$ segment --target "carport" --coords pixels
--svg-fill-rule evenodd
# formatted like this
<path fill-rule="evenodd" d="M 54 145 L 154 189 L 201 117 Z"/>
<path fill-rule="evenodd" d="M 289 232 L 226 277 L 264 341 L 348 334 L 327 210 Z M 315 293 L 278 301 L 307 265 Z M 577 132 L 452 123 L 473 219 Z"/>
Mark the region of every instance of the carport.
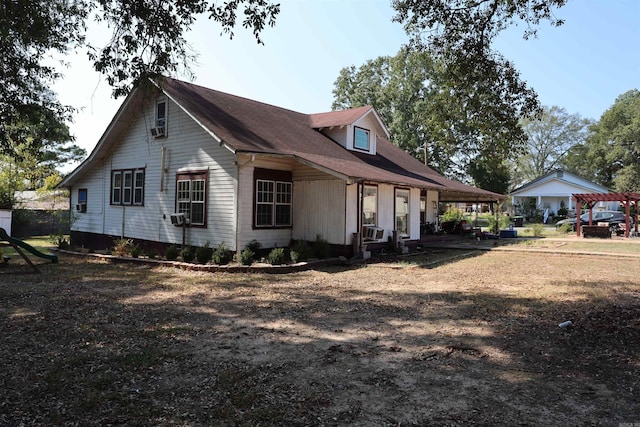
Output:
<path fill-rule="evenodd" d="M 638 201 L 640 201 L 640 193 L 630 192 L 623 192 L 619 193 L 601 193 L 579 194 L 572 194 L 577 207 L 583 204 L 587 206 L 589 210 L 589 225 L 593 225 L 592 223 L 593 207 L 599 202 L 621 202 L 625 207 L 625 237 L 629 238 L 630 230 L 631 205 L 635 206 L 634 222 L 636 235 L 638 232 Z M 576 223 L 576 231 L 578 236 L 580 236 L 580 215 L 578 212 Z"/>

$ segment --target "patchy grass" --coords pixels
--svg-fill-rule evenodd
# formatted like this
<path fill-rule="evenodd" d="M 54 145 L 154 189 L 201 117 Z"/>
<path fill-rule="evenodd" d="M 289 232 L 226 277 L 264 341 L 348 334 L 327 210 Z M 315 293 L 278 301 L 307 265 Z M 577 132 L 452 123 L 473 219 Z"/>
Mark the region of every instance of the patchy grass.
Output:
<path fill-rule="evenodd" d="M 632 242 L 621 240 L 614 241 L 606 239 L 584 239 L 580 238 L 575 240 L 539 239 L 514 240 L 512 244 L 523 246 L 530 248 L 546 249 L 567 251 L 586 252 L 586 251 L 604 253 L 617 253 L 640 254 L 640 241 L 636 242 Z"/>
<path fill-rule="evenodd" d="M 19 239 L 28 244 L 34 247 L 40 251 L 46 253 L 50 252 L 50 250 L 53 246 L 49 240 L 49 236 L 34 236 L 36 237 L 20 238 Z M 3 246 L 2 247 L 3 254 L 8 256 L 15 257 L 20 257 L 10 244 L 7 242 L 0 242 Z"/>
<path fill-rule="evenodd" d="M 263 274 L 211 274 L 120 264 L 62 256 L 59 265 L 41 264 L 42 274 L 0 274 L 0 357 L 3 361 L 0 424 L 13 425 L 380 425 L 614 425 L 637 422 L 640 404 L 640 277 L 637 262 L 612 263 L 610 258 L 543 254 L 441 250 L 424 256 L 393 259 L 351 267 L 342 266 L 279 276 Z M 563 330 L 557 324 L 570 319 L 574 326 Z"/>

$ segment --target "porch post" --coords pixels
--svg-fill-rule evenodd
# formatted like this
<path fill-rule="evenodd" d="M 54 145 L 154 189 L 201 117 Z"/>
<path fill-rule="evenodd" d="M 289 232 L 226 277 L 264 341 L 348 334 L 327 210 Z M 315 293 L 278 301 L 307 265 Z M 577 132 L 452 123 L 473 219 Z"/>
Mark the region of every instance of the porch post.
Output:
<path fill-rule="evenodd" d="M 631 203 L 629 199 L 625 202 L 625 221 L 626 225 L 625 230 L 625 238 L 629 238 L 630 232 L 630 205 Z"/>
<path fill-rule="evenodd" d="M 580 221 L 581 214 L 580 209 L 579 211 L 578 206 L 580 206 L 580 199 L 576 198 L 575 197 L 576 207 L 576 233 L 578 238 L 580 235 L 580 231 L 581 219 Z"/>

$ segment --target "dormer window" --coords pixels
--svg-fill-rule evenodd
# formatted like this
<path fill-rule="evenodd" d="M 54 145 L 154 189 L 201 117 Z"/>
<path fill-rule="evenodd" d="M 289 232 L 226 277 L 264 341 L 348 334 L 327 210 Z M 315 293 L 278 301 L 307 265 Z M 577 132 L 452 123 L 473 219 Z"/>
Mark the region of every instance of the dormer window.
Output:
<path fill-rule="evenodd" d="M 354 148 L 361 150 L 368 151 L 370 150 L 369 130 L 362 128 L 358 127 L 354 127 Z"/>

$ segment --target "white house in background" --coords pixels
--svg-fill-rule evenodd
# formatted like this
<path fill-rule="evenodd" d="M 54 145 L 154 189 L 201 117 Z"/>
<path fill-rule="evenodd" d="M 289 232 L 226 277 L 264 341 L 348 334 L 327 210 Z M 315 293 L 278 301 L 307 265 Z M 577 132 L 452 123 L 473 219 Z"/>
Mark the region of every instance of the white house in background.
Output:
<path fill-rule="evenodd" d="M 390 236 L 401 239 L 408 245 L 420 241 L 421 222 L 436 220 L 438 201 L 499 201 L 506 197 L 446 179 L 390 142 L 388 130 L 372 106 L 318 114 L 304 114 L 167 78 L 145 89 L 137 88 L 128 96 L 89 157 L 63 180 L 59 187 L 69 188 L 74 215 L 70 243 L 96 249 L 111 247 L 115 238 L 132 238 L 144 245 L 186 244 L 200 247 L 209 241 L 213 248 L 223 242 L 230 250 L 240 250 L 254 238 L 265 248 L 288 246 L 292 239 L 313 240 L 319 235 L 330 243 L 335 254 L 350 255 L 363 249 L 363 242 L 385 244 Z"/>
<path fill-rule="evenodd" d="M 527 183 L 513 191 L 509 194 L 511 198 L 513 206 L 526 206 L 529 201 L 533 199 L 538 210 L 546 211 L 548 209 L 548 215 L 557 214 L 558 210 L 563 207 L 571 211 L 575 210 L 575 203 L 572 197 L 573 194 L 588 193 L 610 193 L 610 189 L 592 182 L 574 174 L 561 170 L 553 170 L 547 174 Z M 605 210 L 618 210 L 618 202 L 600 202 L 594 209 Z"/>

